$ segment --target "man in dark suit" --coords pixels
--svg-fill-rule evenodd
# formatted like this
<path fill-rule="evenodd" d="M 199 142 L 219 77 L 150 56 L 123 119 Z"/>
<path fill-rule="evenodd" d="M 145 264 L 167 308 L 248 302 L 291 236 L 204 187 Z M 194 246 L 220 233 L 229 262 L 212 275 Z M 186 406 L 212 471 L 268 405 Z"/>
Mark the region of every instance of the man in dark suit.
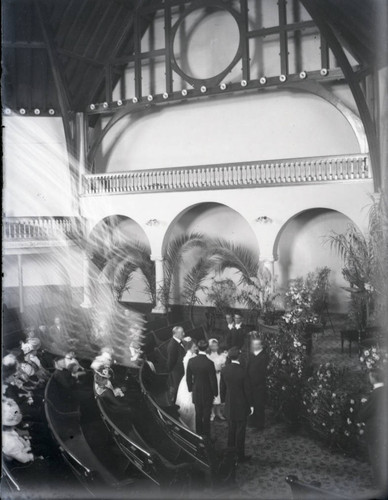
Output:
<path fill-rule="evenodd" d="M 192 395 L 192 400 L 195 407 L 195 416 L 196 430 L 197 434 L 210 437 L 210 419 L 212 406 L 214 398 L 218 396 L 218 390 L 215 366 L 213 362 L 207 357 L 206 352 L 208 345 L 208 341 L 200 340 L 198 343 L 198 355 L 189 360 L 187 368 L 186 377 L 188 390 Z"/>
<path fill-rule="evenodd" d="M 221 380 L 220 385 L 221 401 L 225 403 L 225 415 L 228 421 L 228 447 L 234 447 L 237 452 L 239 462 L 246 462 L 251 457 L 245 456 L 245 437 L 247 420 L 248 416 L 253 414 L 253 410 L 251 392 L 248 378 L 244 369 L 240 364 L 239 360 L 240 350 L 236 347 L 232 347 L 228 352 L 228 357 L 231 361 L 221 370 Z"/>
<path fill-rule="evenodd" d="M 169 374 L 169 392 L 171 403 L 175 404 L 178 388 L 184 373 L 183 359 L 186 354 L 182 341 L 185 335 L 183 327 L 177 326 L 173 328 L 173 335 L 167 346 L 167 371 Z"/>
<path fill-rule="evenodd" d="M 365 424 L 365 439 L 367 443 L 369 456 L 376 487 L 382 496 L 377 498 L 387 498 L 388 490 L 388 449 L 387 426 L 387 395 L 386 388 L 384 384 L 384 372 L 380 369 L 372 368 L 369 374 L 369 380 L 373 386 L 373 390 L 364 406 L 361 409 L 357 419 Z"/>
<path fill-rule="evenodd" d="M 247 373 L 249 384 L 251 389 L 254 412 L 250 419 L 250 425 L 257 430 L 264 430 L 265 420 L 266 381 L 268 360 L 268 354 L 263 350 L 262 340 L 257 337 L 257 332 L 251 332 L 252 336 L 250 353 L 249 353 L 247 361 Z"/>
<path fill-rule="evenodd" d="M 241 350 L 245 346 L 247 337 L 247 330 L 242 320 L 242 315 L 240 312 L 236 312 L 234 316 L 234 323 L 233 327 L 228 327 L 228 330 L 226 340 L 227 345 L 228 349 L 233 348 L 231 347 L 236 347 Z"/>

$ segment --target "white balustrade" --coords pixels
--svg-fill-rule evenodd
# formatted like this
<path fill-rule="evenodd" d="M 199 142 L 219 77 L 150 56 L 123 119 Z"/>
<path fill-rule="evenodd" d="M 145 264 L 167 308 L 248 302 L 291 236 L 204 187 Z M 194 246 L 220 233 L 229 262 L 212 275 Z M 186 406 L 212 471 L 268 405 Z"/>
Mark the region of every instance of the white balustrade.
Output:
<path fill-rule="evenodd" d="M 5 240 L 51 240 L 75 238 L 79 234 L 80 226 L 74 218 L 26 217 L 21 218 L 15 217 L 5 217 L 3 220 L 3 236 Z"/>
<path fill-rule="evenodd" d="M 93 174 L 84 176 L 84 195 L 161 191 L 213 189 L 248 187 L 257 187 L 263 185 L 305 184 L 321 182 L 346 181 L 371 178 L 371 172 L 368 155 L 363 154 L 337 156 L 304 158 L 292 160 L 279 160 L 191 167 L 130 171 L 123 173 Z"/>

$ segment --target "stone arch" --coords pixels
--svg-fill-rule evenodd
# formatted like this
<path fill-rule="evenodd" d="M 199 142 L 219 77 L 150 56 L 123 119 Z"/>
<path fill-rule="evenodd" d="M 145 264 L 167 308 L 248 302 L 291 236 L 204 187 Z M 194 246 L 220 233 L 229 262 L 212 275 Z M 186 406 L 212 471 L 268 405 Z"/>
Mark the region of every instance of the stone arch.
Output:
<path fill-rule="evenodd" d="M 119 248 L 127 243 L 132 243 L 139 248 L 140 253 L 145 253 L 148 260 L 151 255 L 151 245 L 148 237 L 142 226 L 131 217 L 124 215 L 115 214 L 104 218 L 94 225 L 89 234 L 88 241 L 88 251 L 91 264 L 89 268 L 89 275 L 96 277 L 104 275 L 100 274 L 107 262 L 121 262 L 131 255 L 132 249 L 128 255 L 125 250 L 118 251 L 117 255 L 110 255 L 112 247 Z M 131 302 L 145 302 L 149 301 L 145 276 L 142 272 L 140 265 L 131 279 L 131 286 L 129 291 L 125 291 L 120 300 Z M 135 258 L 135 262 L 138 262 L 137 249 L 134 252 Z M 104 273 L 107 272 L 105 267 Z M 104 279 L 108 279 L 105 275 Z"/>
<path fill-rule="evenodd" d="M 188 228 L 194 226 L 193 233 L 196 226 L 200 228 L 201 224 L 198 224 L 198 216 L 202 218 L 206 211 L 210 212 L 219 207 L 224 211 L 224 214 L 220 214 L 220 223 L 222 224 L 225 220 L 227 213 L 234 214 L 234 219 L 242 221 L 245 228 L 250 236 L 252 248 L 257 250 L 259 253 L 259 243 L 252 227 L 248 220 L 237 210 L 229 205 L 220 202 L 204 201 L 186 207 L 178 213 L 174 217 L 169 224 L 164 234 L 162 245 L 162 251 L 164 252 L 169 240 L 170 240 L 179 221 L 189 222 L 189 214 L 196 216 Z M 227 236 L 220 233 L 219 229 L 213 233 L 219 237 L 224 237 L 228 240 Z M 232 228 L 232 233 L 236 237 L 236 241 L 238 241 L 237 236 Z M 197 224 L 193 223 L 197 217 Z M 212 235 L 212 231 L 209 231 L 208 235 Z M 201 232 L 199 229 L 197 232 Z"/>
<path fill-rule="evenodd" d="M 202 234 L 211 238 L 221 238 L 241 246 L 245 246 L 253 253 L 259 254 L 259 245 L 254 231 L 246 218 L 239 212 L 228 205 L 217 202 L 201 202 L 187 207 L 179 212 L 170 223 L 165 234 L 162 249 L 162 253 L 165 255 L 168 243 L 183 234 L 198 233 Z M 185 276 L 184 270 L 192 269 L 192 266 L 196 264 L 201 256 L 202 248 L 198 248 L 190 249 L 184 256 L 184 263 L 178 268 L 175 275 L 172 295 L 175 301 L 179 301 Z M 232 278 L 237 275 L 235 270 L 229 269 L 222 274 L 223 278 Z M 206 281 L 206 286 L 211 285 L 211 274 Z M 207 303 L 202 299 L 206 298 L 201 296 L 201 303 Z"/>
<path fill-rule="evenodd" d="M 341 312 L 345 311 L 347 299 L 347 294 L 342 287 L 347 285 L 342 275 L 343 264 L 340 258 L 331 248 L 327 240 L 331 230 L 340 233 L 344 232 L 349 224 L 354 224 L 347 214 L 334 209 L 316 207 L 303 210 L 290 217 L 281 227 L 275 239 L 273 250 L 278 278 L 278 286 L 282 289 L 286 288 L 290 279 L 307 275 L 307 273 L 326 266 L 331 269 L 330 278 L 331 284 L 329 298 L 331 309 Z"/>

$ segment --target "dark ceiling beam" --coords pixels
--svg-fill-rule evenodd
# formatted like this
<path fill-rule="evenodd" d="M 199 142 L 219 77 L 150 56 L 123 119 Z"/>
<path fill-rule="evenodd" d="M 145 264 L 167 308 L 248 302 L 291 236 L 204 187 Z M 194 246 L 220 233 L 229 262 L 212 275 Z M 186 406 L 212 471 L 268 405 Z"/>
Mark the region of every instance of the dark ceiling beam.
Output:
<path fill-rule="evenodd" d="M 363 123 L 368 141 L 372 168 L 373 173 L 374 187 L 377 192 L 381 188 L 380 151 L 376 128 L 358 77 L 355 73 L 344 51 L 340 41 L 331 27 L 326 20 L 325 13 L 322 4 L 319 0 L 300 0 L 310 15 L 317 25 L 320 31 L 326 40 L 344 74 L 357 106 L 361 119 Z"/>
<path fill-rule="evenodd" d="M 103 59 L 100 55 L 101 49 L 106 47 L 106 44 L 122 31 L 121 25 L 119 29 L 116 23 L 119 19 L 123 19 L 125 23 L 125 17 L 123 13 L 123 9 L 117 9 L 114 18 L 112 19 L 108 29 L 106 31 L 103 38 L 99 40 L 99 47 L 95 50 L 94 55 L 95 57 L 100 59 L 103 64 L 104 68 L 109 64 L 109 57 Z M 98 93 L 105 79 L 106 73 L 103 69 L 93 80 L 96 84 L 92 86 L 92 90 L 87 93 L 84 100 L 88 103 L 92 102 L 93 97 Z M 88 68 L 83 75 L 78 75 L 80 79 L 88 79 L 90 72 L 92 68 Z"/>
<path fill-rule="evenodd" d="M 46 46 L 44 42 L 36 41 L 32 42 L 22 41 L 3 41 L 2 46 L 3 48 L 8 49 L 8 48 L 13 49 L 46 49 Z"/>
<path fill-rule="evenodd" d="M 106 65 L 110 63 L 110 61 L 114 60 L 123 44 L 130 32 L 133 27 L 134 15 L 131 13 L 125 25 L 111 50 L 110 55 L 108 59 L 105 64 Z M 93 102 L 95 96 L 98 91 L 103 83 L 105 78 L 105 73 L 102 72 L 96 80 L 94 85 L 88 94 L 88 98 L 87 102 L 89 103 Z"/>
<path fill-rule="evenodd" d="M 315 21 L 301 21 L 299 22 L 291 23 L 284 25 L 276 26 L 265 28 L 261 28 L 256 30 L 252 30 L 247 33 L 250 38 L 258 37 L 269 36 L 267 35 L 277 34 L 282 31 L 293 31 L 302 30 L 310 28 L 315 28 L 316 26 Z"/>
<path fill-rule="evenodd" d="M 110 4 L 106 2 L 103 14 L 96 12 L 96 7 L 94 11 L 90 16 L 90 20 L 95 22 L 95 17 L 93 14 L 97 13 L 97 21 L 93 31 L 94 34 L 98 34 L 99 31 L 104 22 L 105 22 L 109 12 L 110 12 Z M 87 56 L 88 52 L 93 45 L 96 41 L 94 36 L 89 36 L 87 42 L 84 47 L 82 53 L 83 56 Z M 87 33 L 91 33 L 87 25 L 83 31 Z M 80 37 L 81 38 L 82 34 Z"/>
<path fill-rule="evenodd" d="M 66 56 L 70 58 L 73 58 L 95 66 L 98 67 L 103 67 L 103 63 L 94 59 L 87 57 L 66 49 L 58 48 L 57 51 L 58 54 Z"/>
<path fill-rule="evenodd" d="M 87 13 L 88 0 L 77 0 L 77 8 L 75 18 L 73 18 L 71 23 L 67 26 L 67 30 L 65 36 L 63 40 L 60 44 L 61 47 L 66 48 L 68 44 L 72 49 L 74 45 L 73 41 L 73 37 L 79 33 L 83 26 L 82 14 Z M 70 44 L 66 43 L 70 40 Z"/>
<path fill-rule="evenodd" d="M 64 40 L 66 37 L 69 25 L 73 21 L 72 15 L 72 11 L 75 4 L 76 6 L 79 0 L 68 0 L 68 2 L 65 10 L 59 23 L 58 30 L 56 33 L 55 40 L 58 46 L 63 46 Z"/>

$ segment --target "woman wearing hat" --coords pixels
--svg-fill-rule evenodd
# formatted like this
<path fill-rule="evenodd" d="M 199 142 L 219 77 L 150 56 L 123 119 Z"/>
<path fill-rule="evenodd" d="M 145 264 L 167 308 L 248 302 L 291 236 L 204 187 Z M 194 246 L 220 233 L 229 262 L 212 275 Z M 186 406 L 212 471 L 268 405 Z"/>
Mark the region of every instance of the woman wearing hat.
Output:
<path fill-rule="evenodd" d="M 216 418 L 221 420 L 225 420 L 225 418 L 222 414 L 221 410 L 220 387 L 220 379 L 221 369 L 225 366 L 226 360 L 226 355 L 224 352 L 220 352 L 218 339 L 213 338 L 209 340 L 209 349 L 208 356 L 210 360 L 214 363 L 216 371 L 217 382 L 218 386 L 218 396 L 214 400 L 211 417 L 212 422 Z"/>

